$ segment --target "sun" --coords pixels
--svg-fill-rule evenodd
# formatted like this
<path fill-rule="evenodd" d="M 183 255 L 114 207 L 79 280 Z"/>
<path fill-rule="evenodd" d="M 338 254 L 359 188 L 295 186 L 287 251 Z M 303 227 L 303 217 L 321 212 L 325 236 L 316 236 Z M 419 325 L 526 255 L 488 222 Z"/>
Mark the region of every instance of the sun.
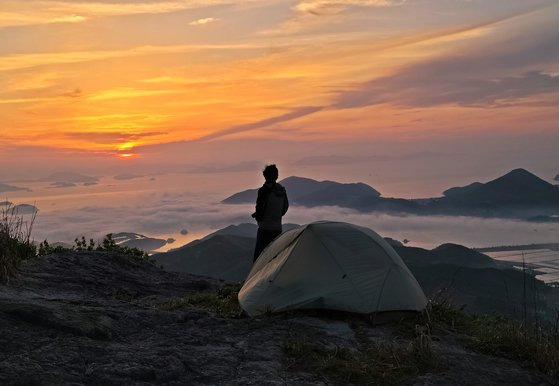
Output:
<path fill-rule="evenodd" d="M 117 157 L 126 160 L 133 159 L 138 157 L 140 155 L 136 153 L 117 153 Z"/>

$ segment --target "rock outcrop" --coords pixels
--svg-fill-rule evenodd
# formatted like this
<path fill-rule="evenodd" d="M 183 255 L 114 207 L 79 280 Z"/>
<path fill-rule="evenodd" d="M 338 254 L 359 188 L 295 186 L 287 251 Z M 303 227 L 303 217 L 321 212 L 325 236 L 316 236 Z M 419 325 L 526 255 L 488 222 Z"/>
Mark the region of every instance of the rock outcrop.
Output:
<path fill-rule="evenodd" d="M 159 305 L 176 298 L 220 288 L 224 283 L 212 279 L 163 271 L 144 259 L 110 254 L 105 252 L 69 252 L 28 260 L 18 276 L 7 285 L 0 285 L 0 384 L 101 384 L 105 385 L 128 384 L 205 384 L 218 385 L 229 384 L 248 385 L 323 384 L 331 382 L 322 375 L 288 365 L 285 356 L 285 343 L 298 339 L 324 347 L 339 347 L 355 351 L 363 345 L 380 341 L 407 346 L 410 340 L 400 337 L 391 325 L 374 326 L 363 318 L 288 314 L 272 315 L 256 319 L 242 318 L 223 318 L 201 309 L 183 308 L 166 312 Z M 433 340 L 433 348 L 446 363 L 441 371 L 421 374 L 410 382 L 418 385 L 481 384 L 549 384 L 549 380 L 538 371 L 523 369 L 517 363 L 467 351 L 455 336 L 445 335 Z"/>

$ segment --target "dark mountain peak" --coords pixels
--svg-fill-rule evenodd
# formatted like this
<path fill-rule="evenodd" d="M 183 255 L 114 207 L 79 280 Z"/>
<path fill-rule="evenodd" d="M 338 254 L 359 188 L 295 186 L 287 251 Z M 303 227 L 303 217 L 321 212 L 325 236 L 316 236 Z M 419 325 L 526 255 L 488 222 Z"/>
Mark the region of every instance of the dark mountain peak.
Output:
<path fill-rule="evenodd" d="M 494 266 L 494 261 L 490 257 L 474 250 L 458 244 L 450 243 L 445 243 L 435 248 L 431 251 L 433 255 L 439 263 L 453 264 L 461 266 L 477 267 L 482 266 Z"/>
<path fill-rule="evenodd" d="M 488 184 L 492 182 L 506 182 L 524 184 L 528 183 L 529 184 L 540 184 L 551 185 L 545 181 L 534 174 L 522 168 L 517 168 L 502 176 L 494 180 L 489 182 Z"/>
<path fill-rule="evenodd" d="M 478 182 L 462 187 L 452 188 L 444 192 L 445 197 L 453 203 L 461 206 L 494 208 L 503 207 L 511 207 L 542 206 L 550 205 L 554 206 L 559 205 L 559 193 L 556 187 L 540 178 L 532 173 L 522 168 L 518 168 L 513 170 L 502 176 L 484 184 Z"/>
<path fill-rule="evenodd" d="M 332 205 L 360 209 L 370 206 L 375 201 L 379 199 L 380 193 L 370 186 L 363 183 L 343 183 L 332 181 L 319 181 L 308 178 L 295 176 L 291 176 L 279 181 L 286 189 L 290 202 L 297 205 L 308 206 L 325 206 Z M 257 195 L 257 189 L 252 189 L 237 193 L 225 199 L 223 202 L 232 204 L 245 203 L 254 203 Z"/>
<path fill-rule="evenodd" d="M 294 176 L 290 176 L 280 181 L 280 183 L 292 183 L 296 182 L 301 183 L 316 183 L 317 181 L 313 179 L 304 177 Z"/>

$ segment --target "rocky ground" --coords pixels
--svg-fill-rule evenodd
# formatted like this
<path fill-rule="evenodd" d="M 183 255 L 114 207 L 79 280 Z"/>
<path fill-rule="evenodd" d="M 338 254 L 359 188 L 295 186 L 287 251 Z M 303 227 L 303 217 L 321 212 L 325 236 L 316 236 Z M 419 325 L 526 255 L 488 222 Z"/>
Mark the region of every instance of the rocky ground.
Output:
<path fill-rule="evenodd" d="M 403 345 L 410 344 L 389 324 L 378 326 L 342 318 L 287 314 L 256 318 L 222 318 L 200 309 L 185 308 L 165 312 L 156 306 L 177 297 L 218 288 L 224 284 L 214 280 L 167 272 L 142 259 L 112 255 L 106 252 L 69 252 L 33 259 L 24 265 L 19 276 L 0 288 L 0 385 L 95 384 L 190 384 L 229 385 L 321 384 L 344 383 L 319 372 L 309 370 L 286 359 L 285 343 L 303 340 L 326 348 L 341 347 L 354 351 L 367 342 L 389 342 Z M 466 350 L 453 334 L 434 338 L 433 349 L 444 364 L 438 372 L 421 374 L 407 382 L 416 385 L 546 385 L 554 382 L 537 371 L 523 368 L 511 361 L 491 357 Z"/>

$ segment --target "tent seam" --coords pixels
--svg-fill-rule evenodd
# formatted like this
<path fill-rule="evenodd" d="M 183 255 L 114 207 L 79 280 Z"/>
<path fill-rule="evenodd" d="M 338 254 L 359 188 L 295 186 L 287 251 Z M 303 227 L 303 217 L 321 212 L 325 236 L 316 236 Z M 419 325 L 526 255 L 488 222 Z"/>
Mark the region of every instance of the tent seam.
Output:
<path fill-rule="evenodd" d="M 275 280 L 276 277 L 280 274 L 284 267 L 286 262 L 288 261 L 292 254 L 293 250 L 291 252 L 283 263 L 272 281 L 268 280 L 267 281 L 267 285 L 264 291 L 263 290 L 258 300 L 258 304 L 262 298 L 269 288 L 271 283 Z M 299 239 L 306 229 L 302 231 L 292 240 L 292 242 L 286 247 L 288 248 L 295 244 Z M 268 264 L 273 260 L 272 258 Z M 274 258 L 278 257 L 276 255 Z"/>
<path fill-rule="evenodd" d="M 323 242 L 319 236 L 311 229 L 313 228 L 309 228 L 313 233 L 313 234 L 327 251 L 331 258 L 338 267 L 343 274 L 347 277 L 351 284 L 354 290 L 354 291 L 358 293 L 361 299 L 362 305 L 363 307 L 365 304 L 364 299 L 362 293 L 358 289 L 353 281 L 352 281 L 350 276 L 343 270 L 341 266 L 337 261 L 330 250 L 329 249 Z"/>
<path fill-rule="evenodd" d="M 379 295 L 375 309 L 374 313 L 375 312 L 378 312 L 380 301 L 381 301 L 385 286 L 386 281 L 392 270 L 394 266 L 394 264 L 391 264 L 384 278 L 381 286 Z"/>

